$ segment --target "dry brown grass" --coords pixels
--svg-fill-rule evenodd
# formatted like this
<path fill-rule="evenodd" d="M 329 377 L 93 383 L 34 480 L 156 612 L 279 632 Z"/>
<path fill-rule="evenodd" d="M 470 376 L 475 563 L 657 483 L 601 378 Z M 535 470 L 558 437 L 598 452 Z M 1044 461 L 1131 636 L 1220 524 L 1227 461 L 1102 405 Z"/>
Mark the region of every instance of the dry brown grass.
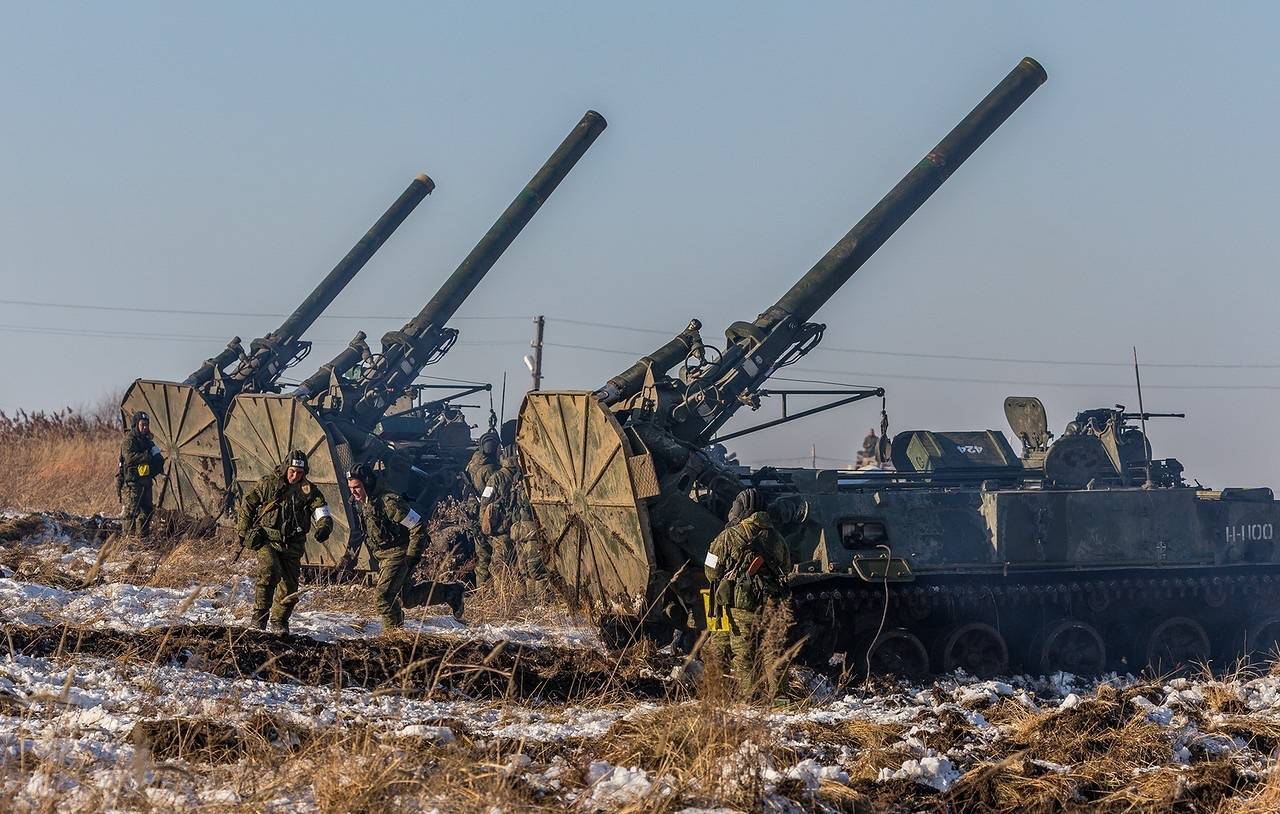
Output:
<path fill-rule="evenodd" d="M 11 416 L 0 412 L 0 448 L 4 449 L 4 466 L 0 468 L 0 508 L 62 511 L 79 514 L 116 513 L 120 505 L 115 493 L 115 479 L 121 436 L 117 397 L 108 397 L 89 409 L 28 413 L 22 410 Z"/>
<path fill-rule="evenodd" d="M 1222 800 L 1217 809 L 1218 814 L 1272 814 L 1280 810 L 1280 770 L 1273 755 L 1270 768 L 1263 781 L 1246 794 Z"/>

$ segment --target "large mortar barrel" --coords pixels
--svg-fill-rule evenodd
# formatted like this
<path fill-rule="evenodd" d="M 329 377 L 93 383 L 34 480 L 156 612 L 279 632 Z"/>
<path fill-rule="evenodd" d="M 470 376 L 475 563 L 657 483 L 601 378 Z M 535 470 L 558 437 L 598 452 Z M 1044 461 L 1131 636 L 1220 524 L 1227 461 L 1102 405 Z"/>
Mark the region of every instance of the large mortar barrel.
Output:
<path fill-rule="evenodd" d="M 251 360 L 232 375 L 215 382 L 215 375 L 243 354 L 238 338 L 181 383 L 155 380 L 136 380 L 128 389 L 120 407 L 126 418 L 138 410 L 150 414 L 153 436 L 167 459 L 166 472 L 157 480 L 156 506 L 194 518 L 220 517 L 228 504 L 230 479 L 229 456 L 223 433 L 228 398 L 243 390 L 263 390 L 270 386 L 296 351 L 299 338 L 414 209 L 435 187 L 427 175 L 419 175 L 288 319 L 277 330 L 253 343 Z"/>
<path fill-rule="evenodd" d="M 762 327 L 771 326 L 788 315 L 800 323 L 809 320 L 863 264 L 1048 77 L 1039 62 L 1029 57 L 1023 59 L 985 98 L 768 311 L 755 322 Z"/>
<path fill-rule="evenodd" d="M 444 326 L 607 126 L 605 118 L 596 111 L 588 111 L 421 311 L 398 332 L 389 333 L 383 338 L 384 373 L 373 382 L 356 408 L 357 422 L 371 427 L 405 387 L 413 381 L 437 351 L 433 338 Z M 303 387 L 313 392 L 315 388 L 304 382 Z"/>
<path fill-rule="evenodd" d="M 771 307 L 759 315 L 753 324 L 737 323 L 727 331 L 732 346 L 740 336 L 771 337 L 770 341 L 757 347 L 738 343 L 734 353 L 727 350 L 718 368 L 704 373 L 703 380 L 717 384 L 691 393 L 685 400 L 687 418 L 673 432 L 690 445 L 704 445 L 748 400 L 742 396 L 760 385 L 781 357 L 791 351 L 804 325 L 950 176 L 1048 78 L 1045 70 L 1030 57 L 1024 59 L 932 150 L 839 241 Z M 744 360 L 743 353 L 749 351 L 751 360 Z"/>
<path fill-rule="evenodd" d="M 276 330 L 252 343 L 249 363 L 241 366 L 234 376 L 234 380 L 256 379 L 257 388 L 247 386 L 242 389 L 259 389 L 272 383 L 288 359 L 280 356 L 291 357 L 301 337 L 425 197 L 433 191 L 435 184 L 426 174 L 419 174 L 368 231 L 338 263 L 299 306 Z M 209 360 L 182 383 L 193 386 L 201 386 L 212 380 L 217 369 L 222 369 L 237 358 L 236 350 L 229 347 L 213 359 Z"/>

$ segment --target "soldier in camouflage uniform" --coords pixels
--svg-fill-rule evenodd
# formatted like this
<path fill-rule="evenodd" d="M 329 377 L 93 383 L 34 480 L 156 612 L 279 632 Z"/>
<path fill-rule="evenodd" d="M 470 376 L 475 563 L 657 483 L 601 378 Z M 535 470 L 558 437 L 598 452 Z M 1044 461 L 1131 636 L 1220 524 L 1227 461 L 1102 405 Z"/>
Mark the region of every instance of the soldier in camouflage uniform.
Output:
<path fill-rule="evenodd" d="M 477 587 L 488 581 L 493 566 L 498 563 L 506 562 L 509 557 L 505 532 L 495 532 L 502 523 L 495 523 L 495 508 L 501 508 L 496 501 L 500 485 L 498 481 L 501 469 L 499 457 L 499 436 L 491 430 L 480 438 L 479 445 L 467 465 L 465 470 L 469 483 L 478 497 L 480 531 L 475 544 L 476 549 L 475 582 Z"/>
<path fill-rule="evenodd" d="M 277 469 L 260 480 L 244 495 L 238 510 L 237 530 L 246 548 L 257 552 L 258 563 L 252 626 L 259 629 L 265 628 L 270 611 L 271 630 L 288 634 L 289 618 L 299 599 L 299 580 L 307 533 L 313 528 L 316 542 L 326 541 L 334 528 L 331 512 L 320 489 L 305 479 L 308 467 L 306 454 L 296 450 L 291 452 Z"/>
<path fill-rule="evenodd" d="M 149 416 L 144 410 L 132 413 L 129 429 L 124 434 L 117 475 L 117 490 L 123 504 L 122 529 L 123 534 L 142 538 L 148 534 L 153 510 L 153 479 L 163 471 L 164 458 L 152 437 L 149 427 Z"/>
<path fill-rule="evenodd" d="M 761 616 L 767 605 L 785 600 L 785 576 L 791 569 L 789 549 L 765 510 L 763 496 L 756 489 L 746 489 L 734 499 L 726 528 L 711 543 L 705 564 L 706 575 L 711 585 L 714 607 L 724 612 L 730 624 L 730 631 L 712 633 L 706 647 L 708 657 L 726 659 L 742 696 L 749 697 L 758 674 L 757 654 L 763 627 Z M 777 686 L 766 687 L 771 696 L 777 692 Z"/>
<path fill-rule="evenodd" d="M 378 569 L 375 588 L 377 608 L 386 630 L 403 626 L 404 609 L 426 604 L 448 603 L 456 619 L 461 619 L 463 611 L 463 583 L 413 582 L 412 575 L 429 542 L 425 523 L 401 495 L 379 486 L 373 470 L 366 464 L 358 464 L 347 473 L 347 485 L 353 499 L 357 529 L 377 563 Z"/>
<path fill-rule="evenodd" d="M 515 553 L 515 564 L 529 591 L 535 594 L 546 591 L 549 586 L 548 575 L 543 558 L 542 543 L 528 497 L 515 446 L 516 420 L 509 420 L 503 424 L 500 434 L 504 452 L 496 485 L 500 493 L 495 497 L 502 501 L 505 527 Z"/>

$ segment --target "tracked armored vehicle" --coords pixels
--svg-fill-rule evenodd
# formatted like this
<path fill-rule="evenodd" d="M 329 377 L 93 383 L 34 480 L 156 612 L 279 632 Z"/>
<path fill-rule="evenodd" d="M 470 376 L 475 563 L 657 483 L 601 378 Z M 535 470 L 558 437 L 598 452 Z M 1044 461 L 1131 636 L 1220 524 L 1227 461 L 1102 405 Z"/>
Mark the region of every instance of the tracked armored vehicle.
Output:
<path fill-rule="evenodd" d="M 240 393 L 275 393 L 280 375 L 306 357 L 312 345 L 301 337 L 416 207 L 434 188 L 434 181 L 420 174 L 351 250 L 277 329 L 252 342 L 247 352 L 237 336 L 221 352 L 206 361 L 182 382 L 138 379 L 127 389 L 120 408 L 126 418 L 137 410 L 149 413 L 153 435 L 167 461 L 166 472 L 157 479 L 156 507 L 197 519 L 219 518 L 229 508 L 232 496 L 230 458 L 223 432 L 227 410 L 233 398 Z"/>
<path fill-rule="evenodd" d="M 602 115 L 589 110 L 420 312 L 400 329 L 383 335 L 380 352 L 372 353 L 360 332 L 348 347 L 286 395 L 242 394 L 236 397 L 227 413 L 226 430 L 237 488 L 246 489 L 278 464 L 290 449 L 301 449 L 309 455 L 309 480 L 323 491 L 334 514 L 335 530 L 324 544 L 309 540 L 303 562 L 316 567 L 353 566 L 362 570 L 371 566 L 367 549 L 351 536 L 352 507 L 344 473 L 357 463 L 371 463 L 389 487 L 407 497 L 421 517 L 429 517 L 442 483 L 452 481 L 472 447 L 467 425 L 438 400 L 408 407 L 404 400 L 418 385 L 413 384 L 425 367 L 440 360 L 455 343 L 460 332 L 446 324 L 607 126 Z M 453 396 L 476 391 L 470 387 Z"/>
<path fill-rule="evenodd" d="M 1155 416 L 1118 407 L 1081 411 L 1057 440 L 1052 440 L 1043 406 L 1035 397 L 1009 397 L 1005 413 L 1023 448 L 1019 455 L 999 431 L 903 431 L 892 439 L 893 472 L 782 470 L 755 479 L 774 496 L 805 502 L 810 518 L 792 537 L 793 550 L 806 557 L 791 580 L 799 610 L 817 652 L 844 651 L 879 670 L 913 675 L 961 668 L 978 675 L 994 675 L 1014 666 L 1044 675 L 1060 670 L 1089 675 L 1108 669 L 1170 669 L 1197 663 L 1229 664 L 1240 655 L 1267 655 L 1280 640 L 1280 554 L 1273 543 L 1280 507 L 1269 488 L 1210 489 L 1183 481 L 1181 463 L 1173 458 L 1153 460 L 1145 432 L 1132 424 Z"/>

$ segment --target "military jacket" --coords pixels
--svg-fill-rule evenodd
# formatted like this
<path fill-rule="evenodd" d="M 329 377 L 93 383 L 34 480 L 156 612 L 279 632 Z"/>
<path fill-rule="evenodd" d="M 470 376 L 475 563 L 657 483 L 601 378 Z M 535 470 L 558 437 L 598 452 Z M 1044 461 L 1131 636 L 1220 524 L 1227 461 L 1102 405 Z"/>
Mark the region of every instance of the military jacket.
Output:
<path fill-rule="evenodd" d="M 357 523 L 369 548 L 375 552 L 386 552 L 400 549 L 412 556 L 420 555 L 425 549 L 428 539 L 425 525 L 419 515 L 400 494 L 387 490 L 378 490 L 362 501 L 353 501 Z"/>
<path fill-rule="evenodd" d="M 472 455 L 465 469 L 472 486 L 478 494 L 482 494 L 491 479 L 499 470 L 498 463 L 485 455 L 481 450 L 477 449 Z"/>
<path fill-rule="evenodd" d="M 736 609 L 752 612 L 758 610 L 766 600 L 782 598 L 785 594 L 785 578 L 791 567 L 790 553 L 785 541 L 773 526 L 767 512 L 755 512 L 735 525 L 729 526 L 712 541 L 704 564 L 707 576 L 719 601 Z M 747 573 L 749 566 L 758 554 L 764 558 L 763 566 L 752 576 Z"/>
<path fill-rule="evenodd" d="M 126 431 L 122 444 L 120 462 L 122 479 L 128 483 L 148 482 L 163 471 L 164 457 L 151 436 L 142 434 L 136 428 Z"/>
<path fill-rule="evenodd" d="M 283 474 L 277 471 L 260 479 L 242 499 L 238 514 L 237 531 L 242 538 L 254 528 L 263 529 L 272 548 L 301 556 L 305 547 L 306 536 L 313 526 L 332 530 L 333 520 L 326 499 L 320 489 L 304 478 L 295 484 L 289 484 Z"/>

